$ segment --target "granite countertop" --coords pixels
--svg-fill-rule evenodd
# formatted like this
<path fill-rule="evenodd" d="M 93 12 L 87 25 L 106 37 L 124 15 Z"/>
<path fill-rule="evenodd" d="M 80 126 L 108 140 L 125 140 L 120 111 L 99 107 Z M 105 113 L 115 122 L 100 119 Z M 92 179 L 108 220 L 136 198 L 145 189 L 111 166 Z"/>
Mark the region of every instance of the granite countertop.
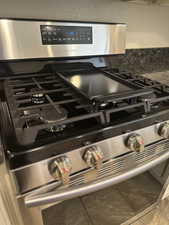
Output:
<path fill-rule="evenodd" d="M 169 71 L 167 70 L 167 71 L 160 72 L 146 73 L 141 75 L 148 78 L 149 78 L 153 80 L 156 80 L 167 85 L 169 85 Z"/>

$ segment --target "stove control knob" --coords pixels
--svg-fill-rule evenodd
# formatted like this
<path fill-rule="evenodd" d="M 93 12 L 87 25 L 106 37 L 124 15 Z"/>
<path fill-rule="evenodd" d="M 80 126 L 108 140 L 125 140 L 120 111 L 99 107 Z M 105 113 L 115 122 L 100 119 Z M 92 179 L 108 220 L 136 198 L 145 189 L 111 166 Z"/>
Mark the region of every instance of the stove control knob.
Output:
<path fill-rule="evenodd" d="M 85 162 L 86 162 L 89 167 L 95 167 L 96 169 L 100 169 L 102 167 L 103 153 L 101 149 L 99 147 L 95 146 L 92 146 L 86 149 L 86 150 L 83 158 Z"/>
<path fill-rule="evenodd" d="M 168 139 L 169 139 L 169 122 L 166 122 L 162 124 L 159 129 L 158 134 L 162 137 Z"/>
<path fill-rule="evenodd" d="M 142 136 L 138 134 L 132 134 L 127 138 L 126 145 L 130 150 L 137 152 L 143 152 L 144 150 L 144 140 Z"/>
<path fill-rule="evenodd" d="M 70 175 L 69 177 L 72 168 L 71 163 L 68 157 L 66 156 L 61 156 L 57 158 L 53 161 L 52 162 L 50 166 L 50 172 L 52 176 L 56 179 L 60 179 L 64 185 L 69 185 L 70 177 Z"/>

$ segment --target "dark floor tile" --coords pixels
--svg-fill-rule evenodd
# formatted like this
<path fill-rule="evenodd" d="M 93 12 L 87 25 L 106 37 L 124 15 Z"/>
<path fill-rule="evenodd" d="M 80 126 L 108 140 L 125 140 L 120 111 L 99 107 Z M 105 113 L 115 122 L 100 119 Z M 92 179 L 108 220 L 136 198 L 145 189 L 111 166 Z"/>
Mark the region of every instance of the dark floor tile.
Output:
<path fill-rule="evenodd" d="M 92 221 L 93 225 L 119 225 L 123 222 L 124 222 L 133 216 L 134 216 L 134 212 L 133 211 L 126 201 L 125 201 L 116 188 L 111 187 L 89 195 L 81 198 L 83 203 L 85 206 L 90 217 Z"/>
<path fill-rule="evenodd" d="M 154 203 L 157 199 L 161 191 L 161 186 L 152 176 L 147 173 L 145 173 L 138 176 L 124 182 L 118 185 L 118 188 L 123 197 L 125 198 L 136 213 L 137 213 Z"/>
<path fill-rule="evenodd" d="M 43 216 L 45 221 L 45 225 L 91 225 L 91 224 L 85 209 L 84 208 L 80 200 L 81 199 L 72 199 L 74 200 L 69 200 L 59 204 L 57 206 L 53 206 L 44 211 Z"/>

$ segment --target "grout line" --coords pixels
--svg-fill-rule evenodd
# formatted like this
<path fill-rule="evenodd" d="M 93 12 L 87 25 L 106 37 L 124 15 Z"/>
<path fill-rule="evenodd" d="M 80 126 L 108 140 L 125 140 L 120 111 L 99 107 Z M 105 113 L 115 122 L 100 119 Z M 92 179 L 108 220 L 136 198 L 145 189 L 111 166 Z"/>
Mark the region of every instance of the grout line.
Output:
<path fill-rule="evenodd" d="M 82 199 L 81 197 L 80 199 L 81 203 L 87 215 L 89 221 L 91 225 L 94 225 L 92 218 L 89 213 L 87 208 Z"/>

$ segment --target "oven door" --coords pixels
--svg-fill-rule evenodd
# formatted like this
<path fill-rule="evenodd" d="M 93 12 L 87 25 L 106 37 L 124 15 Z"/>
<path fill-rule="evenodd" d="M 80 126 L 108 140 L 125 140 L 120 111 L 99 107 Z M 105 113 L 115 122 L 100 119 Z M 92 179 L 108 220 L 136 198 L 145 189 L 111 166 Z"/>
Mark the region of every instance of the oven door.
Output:
<path fill-rule="evenodd" d="M 70 186 L 64 186 L 59 182 L 55 182 L 51 184 L 46 185 L 38 189 L 21 196 L 18 196 L 18 199 L 22 213 L 24 216 L 25 223 L 26 225 L 30 224 L 30 220 L 32 225 L 69 225 L 67 218 L 69 214 L 69 220 L 71 220 L 71 211 L 74 210 L 74 213 L 80 214 L 81 212 L 82 203 L 79 197 L 92 193 L 94 196 L 96 192 L 102 189 L 109 190 L 104 188 L 107 188 L 117 184 L 123 184 L 124 181 L 133 179 L 129 179 L 143 173 L 149 170 L 155 166 L 168 159 L 169 157 L 168 145 L 169 145 L 168 141 L 164 140 L 157 144 L 151 145 L 146 152 L 140 153 L 130 153 L 126 155 L 108 161 L 103 164 L 102 168 L 97 171 L 98 174 L 97 179 L 92 180 L 96 171 L 91 169 L 87 172 L 82 172 L 81 174 L 75 175 L 71 178 Z M 151 185 L 145 182 L 144 186 L 140 186 L 140 190 L 135 191 L 138 193 Z M 77 221 L 85 215 L 82 212 L 83 216 L 76 217 Z M 76 210 L 73 205 L 72 201 L 76 202 Z M 124 189 L 124 196 L 125 194 L 125 190 L 124 186 L 127 185 L 122 185 L 122 189 Z M 123 212 L 127 212 L 127 210 L 123 210 Z M 130 213 L 126 213 L 129 215 L 131 216 Z M 151 190 L 147 191 L 151 193 Z M 113 199 L 117 197 L 114 196 Z M 143 199 L 141 197 L 140 201 Z M 154 183 L 152 187 L 153 189 Z M 79 222 L 76 224 L 80 224 Z M 103 194 L 105 196 L 107 195 Z"/>

